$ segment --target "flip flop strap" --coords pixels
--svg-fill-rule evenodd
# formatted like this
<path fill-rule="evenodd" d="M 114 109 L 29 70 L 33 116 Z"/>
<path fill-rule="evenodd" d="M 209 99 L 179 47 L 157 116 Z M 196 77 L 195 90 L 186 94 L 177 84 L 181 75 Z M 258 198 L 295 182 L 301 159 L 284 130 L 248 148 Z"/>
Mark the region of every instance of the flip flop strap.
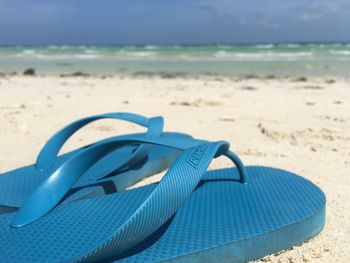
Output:
<path fill-rule="evenodd" d="M 42 149 L 37 157 L 36 166 L 37 170 L 46 170 L 53 166 L 56 161 L 58 153 L 67 140 L 77 131 L 88 124 L 94 121 L 104 119 L 116 119 L 129 121 L 148 128 L 146 136 L 153 137 L 160 136 L 163 130 L 163 118 L 161 117 L 147 118 L 143 116 L 131 113 L 108 113 L 87 117 L 76 121 L 63 128 L 53 135 Z M 130 158 L 127 159 L 116 167 L 112 167 L 111 172 L 113 172 L 120 170 L 133 165 L 146 157 L 148 152 L 147 146 L 140 145 L 132 154 Z"/>
<path fill-rule="evenodd" d="M 65 162 L 61 166 L 39 185 L 35 191 L 24 201 L 13 221 L 11 225 L 15 227 L 23 226 L 36 220 L 46 214 L 56 206 L 85 172 L 93 165 L 101 159 L 112 152 L 129 145 L 144 143 L 166 146 L 182 150 L 192 146 L 200 144 L 202 141 L 191 139 L 187 139 L 175 137 L 170 139 L 169 138 L 161 137 L 148 138 L 140 134 L 136 134 L 130 135 L 119 136 L 116 140 L 111 139 L 94 145 L 82 151 Z"/>
<path fill-rule="evenodd" d="M 22 205 L 18 212 L 11 223 L 11 226 L 16 227 L 21 227 L 37 220 L 53 209 L 64 197 L 72 187 L 87 170 L 97 161 L 109 153 L 127 145 L 133 144 L 146 143 L 170 147 L 176 149 L 183 150 L 194 146 L 204 144 L 201 140 L 178 138 L 180 137 L 172 137 L 171 139 L 163 137 L 147 138 L 139 134 L 137 135 L 130 135 L 120 136 L 116 141 L 110 141 L 94 145 L 84 151 L 79 153 L 67 161 L 45 180 L 27 199 Z M 237 166 L 243 165 L 241 162 L 237 162 L 233 159 Z M 244 173 L 242 173 L 241 180 L 244 181 Z M 194 163 L 195 163 L 195 159 L 188 159 Z M 195 158 L 195 154 L 191 157 Z"/>
<path fill-rule="evenodd" d="M 135 245 L 150 235 L 169 219 L 181 206 L 183 202 L 187 199 L 198 184 L 208 167 L 212 159 L 221 155 L 225 155 L 231 159 L 239 169 L 241 182 L 245 182 L 245 170 L 242 163 L 236 155 L 228 151 L 229 144 L 226 142 L 204 143 L 198 140 L 189 140 L 179 139 L 165 140 L 161 137 L 155 138 L 147 138 L 139 136 L 124 136 L 124 139 L 119 139 L 114 142 L 110 142 L 96 145 L 78 154 L 64 164 L 33 193 L 23 205 L 11 223 L 11 226 L 18 227 L 31 223 L 47 213 L 56 206 L 70 188 L 87 169 L 100 158 L 109 152 L 131 143 L 148 143 L 170 147 L 181 150 L 188 148 L 173 164 L 161 181 L 141 206 L 126 220 L 124 224 L 117 229 L 107 238 L 97 246 L 93 248 L 87 253 L 73 261 L 95 261 L 118 254 Z"/>
<path fill-rule="evenodd" d="M 206 171 L 213 158 L 223 155 L 228 156 L 237 165 L 234 155 L 228 153 L 229 146 L 227 142 L 215 142 L 199 145 L 191 148 L 185 151 L 175 162 L 170 168 L 167 173 L 145 201 L 120 227 L 107 238 L 97 246 L 93 248 L 87 253 L 78 258 L 74 259 L 74 262 L 94 262 L 115 256 L 134 246 L 151 235 L 168 220 L 174 215 L 195 189 Z M 239 172 L 245 173 L 244 167 L 240 167 Z M 246 176 L 241 173 L 241 178 Z"/>
<path fill-rule="evenodd" d="M 120 157 L 119 150 L 114 151 L 98 161 L 97 161 L 95 165 L 105 168 L 103 173 L 92 176 L 90 180 L 96 181 L 101 180 L 105 178 L 110 175 L 116 174 L 136 165 L 143 161 L 148 155 L 152 146 L 153 145 L 143 144 L 137 146 L 131 153 L 131 157 L 118 161 L 122 161 L 117 165 L 111 165 L 110 162 L 111 158 Z M 163 131 L 163 126 L 164 122 L 162 117 L 154 117 L 149 119 L 149 123 L 148 130 L 146 136 L 150 138 L 162 136 L 161 135 Z"/>

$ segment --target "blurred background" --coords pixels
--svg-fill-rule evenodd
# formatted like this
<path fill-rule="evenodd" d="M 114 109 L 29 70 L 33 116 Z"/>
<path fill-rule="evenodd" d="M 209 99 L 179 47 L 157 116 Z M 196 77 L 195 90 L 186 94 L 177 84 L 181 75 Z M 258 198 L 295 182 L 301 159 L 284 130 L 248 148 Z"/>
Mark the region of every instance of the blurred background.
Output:
<path fill-rule="evenodd" d="M 22 71 L 31 66 L 41 73 L 56 73 L 82 71 L 89 73 L 143 73 L 212 74 L 232 75 L 247 74 L 275 74 L 281 76 L 306 74 L 316 76 L 349 76 L 350 58 L 350 2 L 346 0 L 322 0 L 318 1 L 302 0 L 291 1 L 267 0 L 253 0 L 241 1 L 219 0 L 162 1 L 158 0 L 144 1 L 93 1 L 89 0 L 63 1 L 30 0 L 25 2 L 17 0 L 0 0 L 0 70 L 5 72 Z"/>

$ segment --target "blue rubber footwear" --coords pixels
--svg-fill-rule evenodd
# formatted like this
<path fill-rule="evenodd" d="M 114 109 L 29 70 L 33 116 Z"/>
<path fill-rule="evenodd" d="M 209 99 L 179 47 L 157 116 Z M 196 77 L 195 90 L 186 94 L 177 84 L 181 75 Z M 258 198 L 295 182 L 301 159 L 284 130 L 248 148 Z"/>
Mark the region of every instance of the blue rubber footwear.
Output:
<path fill-rule="evenodd" d="M 60 156 L 58 154 L 61 148 L 72 135 L 81 128 L 94 121 L 107 118 L 125 120 L 147 127 L 148 131 L 140 136 L 152 138 L 160 136 L 162 134 L 167 138 L 171 139 L 174 137 L 182 138 L 186 140 L 192 137 L 178 133 L 163 133 L 163 117 L 146 118 L 140 115 L 129 113 L 109 113 L 89 117 L 73 122 L 56 133 L 47 143 L 40 152 L 38 156 L 35 164 L 4 173 L 0 175 L 0 213 L 4 213 L 15 211 L 32 192 L 37 187 L 55 171 L 60 166 L 75 155 L 95 145 L 112 140 L 117 141 L 118 137 L 110 138 L 76 150 Z M 177 158 L 179 151 L 169 148 L 153 145 L 142 145 L 138 145 L 126 146 L 107 155 L 92 166 L 90 170 L 85 173 L 75 185 L 66 198 L 67 201 L 82 198 L 87 198 L 98 195 L 117 191 L 121 191 L 145 177 L 155 174 L 165 169 Z M 87 189 L 86 186 L 95 186 Z"/>
<path fill-rule="evenodd" d="M 308 180 L 289 172 L 269 167 L 249 166 L 245 168 L 237 156 L 230 150 L 227 142 L 205 142 L 197 140 L 166 139 L 162 137 L 150 138 L 138 135 L 130 135 L 117 140 L 95 145 L 76 155 L 61 166 L 32 193 L 17 212 L 0 216 L 0 262 L 246 262 L 285 249 L 309 239 L 322 230 L 325 222 L 325 197 L 322 191 Z M 165 146 L 183 151 L 172 165 L 159 183 L 89 199 L 63 203 L 61 201 L 70 189 L 89 167 L 111 152 L 128 145 L 145 144 Z M 235 168 L 231 168 L 207 171 L 212 159 L 221 156 L 226 156 L 235 164 Z"/>

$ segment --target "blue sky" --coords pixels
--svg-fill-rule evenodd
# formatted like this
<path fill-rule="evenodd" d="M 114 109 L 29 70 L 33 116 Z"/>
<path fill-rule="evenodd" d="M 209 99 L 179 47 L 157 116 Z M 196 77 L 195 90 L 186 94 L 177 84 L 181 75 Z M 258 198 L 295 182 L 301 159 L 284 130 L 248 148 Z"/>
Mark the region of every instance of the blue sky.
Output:
<path fill-rule="evenodd" d="M 122 1 L 118 0 L 69 0 L 54 1 L 50 0 L 0 0 L 0 44 L 108 44 L 195 44 L 218 43 L 297 42 L 319 42 L 326 41 L 343 42 L 350 41 L 350 0 L 243 0 L 239 1 L 231 0 L 135 0 Z"/>

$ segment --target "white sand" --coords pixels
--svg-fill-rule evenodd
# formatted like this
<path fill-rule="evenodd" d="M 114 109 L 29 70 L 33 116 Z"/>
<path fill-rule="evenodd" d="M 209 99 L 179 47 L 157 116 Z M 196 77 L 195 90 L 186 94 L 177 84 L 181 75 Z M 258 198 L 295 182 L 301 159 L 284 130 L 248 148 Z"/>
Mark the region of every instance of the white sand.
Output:
<path fill-rule="evenodd" d="M 325 191 L 327 198 L 327 222 L 324 231 L 309 242 L 285 252 L 261 259 L 268 262 L 350 262 L 350 119 L 350 80 L 337 78 L 335 83 L 326 83 L 326 79 L 314 79 L 305 82 L 288 79 L 245 79 L 214 77 L 163 79 L 159 77 L 125 77 L 119 76 L 103 79 L 99 77 L 77 77 L 61 78 L 52 76 L 42 77 L 15 77 L 0 77 L 0 147 L 1 151 L 0 172 L 33 162 L 40 148 L 51 134 L 64 125 L 78 118 L 93 114 L 116 111 L 128 111 L 141 113 L 148 116 L 163 115 L 166 120 L 166 130 L 186 132 L 194 136 L 211 140 L 226 140 L 231 142 L 232 149 L 238 153 L 246 164 L 255 164 L 273 166 L 293 171 L 302 175 L 311 180 Z M 70 149 L 107 136 L 143 129 L 129 123 L 105 120 L 88 126 L 72 138 L 65 149 Z M 217 160 L 212 167 L 223 167 L 229 164 L 226 160 Z"/>

